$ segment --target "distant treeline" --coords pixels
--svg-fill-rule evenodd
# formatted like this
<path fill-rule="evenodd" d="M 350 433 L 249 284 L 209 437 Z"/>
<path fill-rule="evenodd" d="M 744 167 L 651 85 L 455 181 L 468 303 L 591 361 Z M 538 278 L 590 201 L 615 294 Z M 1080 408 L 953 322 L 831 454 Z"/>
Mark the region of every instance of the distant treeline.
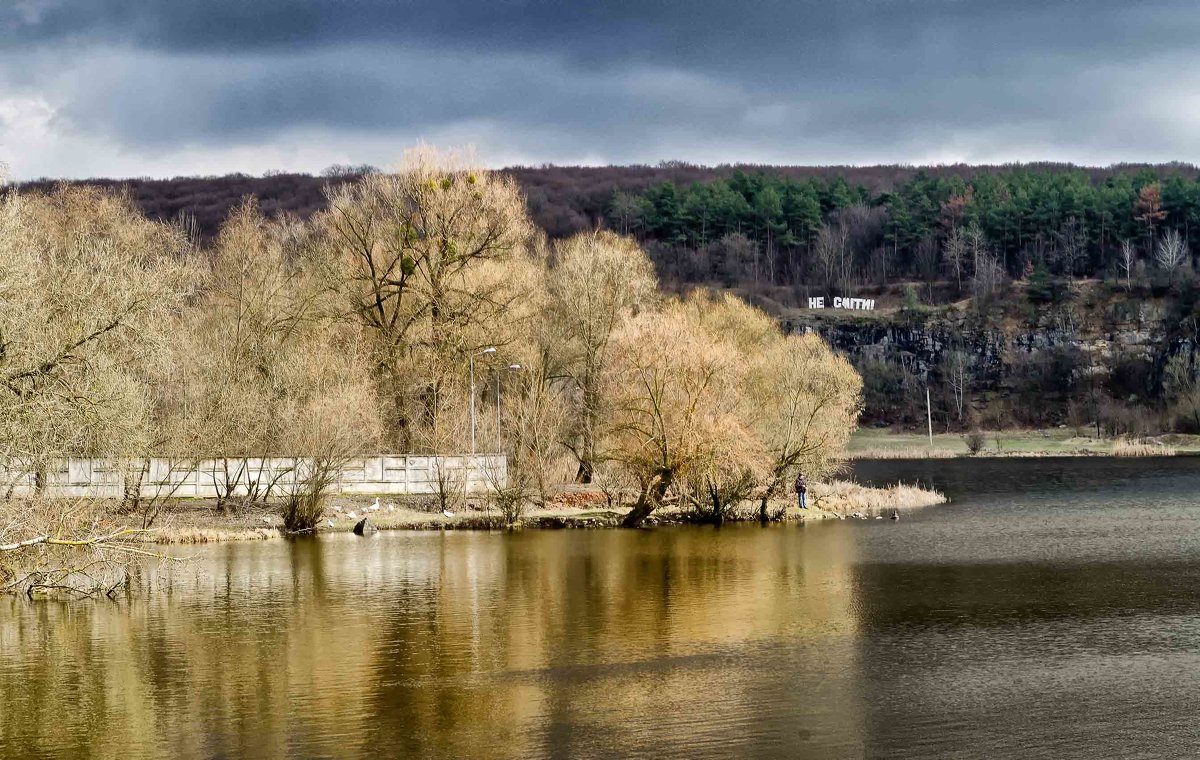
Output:
<path fill-rule="evenodd" d="M 636 193 L 615 191 L 607 209 L 607 224 L 644 240 L 660 262 L 669 262 L 679 280 L 773 284 L 844 288 L 907 279 L 951 279 L 960 286 L 982 277 L 990 288 L 1002 277 L 1026 277 L 1038 268 L 1057 276 L 1131 277 L 1151 266 L 1155 271 L 1190 269 L 1200 225 L 1200 184 L 1189 166 L 1112 171 L 1103 176 L 1086 170 L 1037 168 L 982 169 L 963 175 L 919 171 L 885 189 L 875 190 L 841 176 L 798 179 L 777 173 L 735 171 L 726 178 L 681 186 L 668 180 Z"/>
<path fill-rule="evenodd" d="M 239 206 L 246 197 L 254 197 L 265 216 L 276 218 L 287 213 L 305 220 L 326 207 L 325 187 L 356 180 L 361 174 L 357 171 L 337 172 L 329 171 L 321 176 L 292 173 L 274 173 L 261 177 L 243 174 L 162 179 L 139 178 L 123 179 L 90 179 L 77 182 L 113 191 L 124 190 L 147 217 L 157 221 L 182 221 L 207 241 L 215 238 L 231 211 Z M 18 185 L 21 191 L 49 191 L 61 181 L 49 179 L 40 179 Z"/>
<path fill-rule="evenodd" d="M 647 246 L 662 275 L 677 282 L 715 282 L 727 285 L 788 286 L 797 289 L 845 288 L 911 278 L 953 280 L 961 287 L 977 275 L 1021 277 L 1040 266 L 1053 275 L 1128 276 L 1155 264 L 1162 235 L 1174 230 L 1188 251 L 1177 264 L 1188 268 L 1200 234 L 1200 187 L 1196 166 L 1177 164 L 1080 168 L 1069 165 L 806 167 L 731 166 L 705 167 L 666 161 L 658 166 L 600 167 L 514 167 L 506 170 L 524 189 L 532 220 L 555 239 L 601 225 L 639 237 Z M 254 196 L 267 216 L 289 213 L 305 219 L 325 206 L 324 187 L 357 179 L 372 167 L 332 167 L 320 176 L 302 174 L 87 181 L 102 186 L 125 186 L 146 214 L 158 220 L 184 219 L 205 239 L 214 235 L 230 210 L 246 196 Z M 41 179 L 24 187 L 38 189 L 54 183 Z"/>

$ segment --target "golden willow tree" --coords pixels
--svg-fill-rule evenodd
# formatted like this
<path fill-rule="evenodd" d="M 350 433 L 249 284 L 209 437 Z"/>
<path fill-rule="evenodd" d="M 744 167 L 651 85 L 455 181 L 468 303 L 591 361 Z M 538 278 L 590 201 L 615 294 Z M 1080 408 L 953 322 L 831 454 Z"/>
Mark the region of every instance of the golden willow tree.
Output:
<path fill-rule="evenodd" d="M 715 298 L 699 291 L 656 312 L 648 312 L 627 323 L 616 336 L 613 356 L 605 371 L 605 394 L 611 404 L 606 455 L 627 472 L 638 484 L 638 497 L 624 524 L 636 527 L 660 505 L 671 490 L 704 519 L 721 522 L 735 506 L 757 493 L 762 517 L 766 520 L 768 500 L 780 495 L 798 469 L 815 479 L 830 474 L 857 424 L 862 382 L 847 360 L 834 354 L 816 335 L 784 336 L 771 317 L 728 294 Z"/>
<path fill-rule="evenodd" d="M 630 238 L 603 231 L 581 233 L 556 246 L 553 266 L 546 282 L 547 294 L 544 320 L 548 329 L 544 336 L 552 373 L 567 380 L 572 420 L 563 440 L 578 462 L 577 481 L 585 483 L 591 482 L 599 454 L 597 448 L 600 429 L 608 412 L 601 384 L 604 368 L 611 358 L 613 335 L 623 323 L 656 303 L 658 289 L 653 266 L 645 252 Z"/>
<path fill-rule="evenodd" d="M 6 194 L 0 198 L 0 457 L 9 475 L 30 469 L 41 475 L 50 461 L 72 454 L 116 458 L 142 456 L 162 443 L 155 416 L 153 378 L 170 355 L 171 327 L 195 281 L 196 269 L 189 241 L 179 230 L 145 220 L 125 197 L 94 189 L 65 187 L 48 194 Z"/>
<path fill-rule="evenodd" d="M 411 151 L 395 174 L 373 174 L 331 192 L 328 210 L 315 220 L 314 250 L 329 288 L 339 297 L 345 314 L 362 325 L 371 349 L 371 363 L 385 406 L 385 419 L 392 446 L 399 450 L 461 445 L 461 419 L 448 420 L 461 405 L 467 357 L 487 346 L 505 348 L 515 340 L 514 313 L 536 279 L 527 272 L 538 265 L 529 255 L 534 229 L 525 211 L 524 200 L 512 179 L 478 168 L 458 156 L 422 149 Z"/>
<path fill-rule="evenodd" d="M 196 271 L 189 241 L 179 230 L 145 220 L 125 197 L 92 189 L 63 188 L 48 194 L 0 195 L 0 473 L 0 590 L 29 592 L 36 588 L 76 590 L 86 593 L 110 591 L 122 579 L 121 567 L 138 551 L 124 542 L 131 535 L 126 529 L 99 529 L 93 510 L 66 503 L 50 505 L 29 498 L 13 499 L 14 485 L 33 473 L 38 490 L 45 486 L 48 470 L 67 456 L 93 456 L 118 461 L 143 458 L 165 443 L 159 421 L 163 367 L 170 364 L 172 326 L 192 289 Z"/>
<path fill-rule="evenodd" d="M 637 527 L 661 504 L 668 491 L 694 475 L 705 471 L 715 477 L 729 469 L 757 469 L 763 458 L 758 442 L 746 425 L 743 396 L 739 393 L 742 371 L 741 357 L 728 343 L 713 341 L 677 304 L 660 313 L 645 313 L 627 322 L 614 336 L 614 356 L 605 369 L 603 392 L 609 400 L 608 456 L 637 480 L 638 499 L 623 523 L 628 527 Z"/>
<path fill-rule="evenodd" d="M 221 462 L 219 508 L 240 493 L 240 500 L 265 500 L 280 493 L 279 479 L 297 482 L 299 487 L 286 489 L 285 525 L 291 530 L 309 530 L 317 523 L 325 491 L 350 457 L 377 452 L 381 426 L 365 348 L 359 329 L 332 312 L 327 294 L 305 254 L 307 229 L 289 220 L 265 220 L 256 205 L 248 201 L 232 213 L 215 244 L 203 295 L 187 313 L 179 338 L 190 356 L 180 370 L 182 381 L 175 412 L 167 421 L 179 427 L 172 439 L 184 442 L 184 451 Z M 251 462 L 276 459 L 295 463 L 295 467 L 274 467 L 275 480 L 262 481 Z"/>

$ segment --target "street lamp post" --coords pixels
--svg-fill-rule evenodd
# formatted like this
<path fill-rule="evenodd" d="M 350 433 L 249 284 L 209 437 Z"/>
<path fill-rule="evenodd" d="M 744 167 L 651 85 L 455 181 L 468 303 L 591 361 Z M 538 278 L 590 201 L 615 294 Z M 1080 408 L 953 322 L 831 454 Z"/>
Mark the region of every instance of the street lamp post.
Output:
<path fill-rule="evenodd" d="M 476 416 L 474 358 L 478 355 L 482 355 L 495 353 L 496 349 L 493 345 L 476 352 L 472 352 L 469 356 L 470 394 L 469 409 L 470 407 L 470 421 L 471 459 L 465 471 L 469 481 L 469 471 L 471 466 L 473 466 L 476 452 Z"/>
<path fill-rule="evenodd" d="M 500 375 L 499 370 L 496 374 L 496 453 L 498 457 L 502 454 L 501 431 L 501 415 L 500 392 L 501 388 Z M 518 371 L 522 369 L 522 365 L 515 363 L 507 365 L 505 369 L 511 371 Z"/>

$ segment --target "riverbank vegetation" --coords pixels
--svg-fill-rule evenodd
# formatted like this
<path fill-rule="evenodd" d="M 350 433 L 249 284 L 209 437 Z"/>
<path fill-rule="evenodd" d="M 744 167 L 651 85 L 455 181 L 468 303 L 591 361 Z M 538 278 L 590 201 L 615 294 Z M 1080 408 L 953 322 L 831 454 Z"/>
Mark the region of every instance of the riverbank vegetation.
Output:
<path fill-rule="evenodd" d="M 14 504 L 16 479 L 32 473 L 38 493 L 59 461 L 69 456 L 109 460 L 132 486 L 114 510 L 139 529 L 151 528 L 163 509 L 163 497 L 147 498 L 136 487 L 152 456 L 184 469 L 202 459 L 223 459 L 228 469 L 216 511 L 232 514 L 248 504 L 272 504 L 287 531 L 310 531 L 320 523 L 336 473 L 355 456 L 378 452 L 451 453 L 500 449 L 509 456 L 508 483 L 492 494 L 515 520 L 526 504 L 545 506 L 556 483 L 572 478 L 600 489 L 630 527 L 640 525 L 666 502 L 721 517 L 751 499 L 760 506 L 783 493 L 797 468 L 816 481 L 833 473 L 857 421 L 862 383 L 850 364 L 814 335 L 784 335 L 775 320 L 730 294 L 663 296 L 652 263 L 638 243 L 610 231 L 590 231 L 552 244 L 530 223 L 524 199 L 513 180 L 452 156 L 421 149 L 395 174 L 374 173 L 330 189 L 326 209 L 308 220 L 267 217 L 252 199 L 235 209 L 210 245 L 185 224 L 149 221 L 123 196 L 88 187 L 64 186 L 44 192 L 7 192 L 0 199 L 0 453 L 5 468 L 4 496 Z M 251 462 L 266 456 L 296 457 L 305 462 L 293 488 L 253 479 Z M 0 530 L 0 544 L 12 545 L 60 528 L 20 509 Z M 448 479 L 435 485 L 439 510 L 459 510 L 466 502 L 464 483 Z"/>
<path fill-rule="evenodd" d="M 163 546 L 268 540 L 285 537 L 278 503 L 248 501 L 238 510 L 219 509 L 213 499 L 166 499 L 153 529 L 127 528 L 120 499 L 16 500 L 0 502 L 0 515 L 7 523 L 15 522 L 18 513 L 32 509 L 69 515 L 56 537 L 38 542 L 42 554 L 34 567 L 22 562 L 25 572 L 8 580 L 9 589 L 36 593 L 72 570 L 85 570 L 90 576 L 77 575 L 73 584 L 58 585 L 107 592 L 123 583 L 123 559 L 148 555 L 168 559 L 159 553 Z M 600 488 L 575 484 L 562 486 L 546 503 L 529 505 L 515 522 L 497 507 L 446 514 L 434 508 L 435 500 L 428 496 L 383 496 L 377 504 L 376 497 L 334 494 L 325 499 L 322 533 L 349 533 L 365 515 L 381 530 L 476 530 L 621 528 L 627 513 L 614 507 Z M 767 501 L 767 519 L 771 522 L 806 522 L 890 514 L 893 509 L 903 514 L 947 501 L 942 493 L 913 483 L 873 488 L 835 477 L 810 486 L 808 509 L 799 509 L 793 494 L 781 494 Z M 646 520 L 646 524 L 668 525 L 714 524 L 712 511 L 685 500 L 669 497 Z M 726 522 L 761 522 L 760 503 L 747 501 L 731 506 L 723 516 Z M 76 553 L 83 544 L 91 554 L 83 558 Z"/>

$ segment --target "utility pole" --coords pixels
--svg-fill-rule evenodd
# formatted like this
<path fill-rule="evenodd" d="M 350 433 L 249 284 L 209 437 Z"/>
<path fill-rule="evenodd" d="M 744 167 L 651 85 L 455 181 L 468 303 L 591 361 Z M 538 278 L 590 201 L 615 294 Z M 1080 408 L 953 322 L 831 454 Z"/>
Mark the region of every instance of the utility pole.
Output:
<path fill-rule="evenodd" d="M 930 450 L 933 448 L 933 442 L 932 423 L 931 408 L 930 393 L 927 381 L 926 393 L 927 409 L 928 437 Z"/>

